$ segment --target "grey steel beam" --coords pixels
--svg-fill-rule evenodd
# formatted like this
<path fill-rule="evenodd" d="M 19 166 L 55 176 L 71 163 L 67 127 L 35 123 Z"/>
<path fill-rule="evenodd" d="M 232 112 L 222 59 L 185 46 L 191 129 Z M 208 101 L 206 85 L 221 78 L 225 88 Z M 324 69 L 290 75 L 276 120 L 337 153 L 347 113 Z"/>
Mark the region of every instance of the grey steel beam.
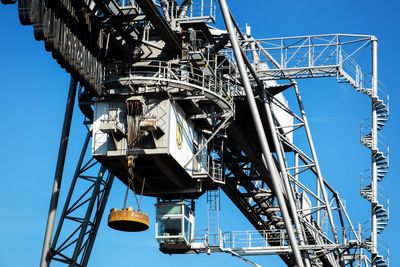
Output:
<path fill-rule="evenodd" d="M 278 159 L 279 166 L 281 170 L 281 173 L 284 187 L 286 192 L 286 196 L 289 204 L 289 210 L 290 212 L 297 231 L 297 235 L 300 245 L 303 246 L 305 245 L 305 240 L 303 236 L 303 232 L 298 216 L 296 203 L 293 194 L 292 188 L 289 183 L 289 179 L 286 170 L 285 159 L 282 146 L 279 141 L 278 136 L 276 131 L 276 127 L 272 113 L 272 108 L 271 104 L 270 97 L 267 97 L 266 91 L 263 84 L 258 77 L 253 67 L 250 63 L 246 56 L 242 53 L 245 62 L 247 67 L 254 78 L 259 88 L 261 96 L 264 102 L 264 109 L 266 113 L 267 119 L 273 142 Z M 310 262 L 309 256 L 307 251 L 302 251 L 303 257 L 306 267 L 311 267 Z M 254 52 L 253 57 L 258 57 Z M 253 44 L 252 51 L 254 51 L 254 42 Z"/>
<path fill-rule="evenodd" d="M 232 249 L 232 251 L 234 251 L 240 255 L 245 256 L 269 255 L 283 254 L 287 254 L 292 253 L 292 250 L 290 246 L 269 246 L 271 247 L 257 248 L 250 248 L 252 247 L 242 248 Z M 339 246 L 338 244 L 333 244 L 325 245 L 327 244 L 319 245 L 314 244 L 312 245 L 305 245 L 300 247 L 304 250 L 315 250 L 313 251 L 329 250 L 333 251 L 337 249 Z"/>
<path fill-rule="evenodd" d="M 147 17 L 158 32 L 163 40 L 164 40 L 167 46 L 167 50 L 178 53 L 182 49 L 178 38 L 159 11 L 156 6 L 152 0 L 136 0 L 136 2 L 140 7 L 146 15 Z"/>
<path fill-rule="evenodd" d="M 72 76 L 71 76 L 68 95 L 65 112 L 63 126 L 60 143 L 53 185 L 52 189 L 52 193 L 49 210 L 44 241 L 43 244 L 40 267 L 49 267 L 50 245 L 53 233 L 55 219 L 57 211 L 59 197 L 63 173 L 69 137 L 72 118 L 75 99 L 77 88 L 77 80 Z"/>
<path fill-rule="evenodd" d="M 274 171 L 275 164 L 268 144 L 261 120 L 254 97 L 250 83 L 242 56 L 241 51 L 233 26 L 226 0 L 219 0 L 222 13 L 230 38 L 231 43 L 236 59 L 238 67 L 243 83 L 244 88 L 246 92 L 246 96 L 256 128 L 256 131 L 258 136 L 262 151 L 266 161 L 268 170 L 272 173 L 271 178 L 282 214 L 293 252 L 298 267 L 304 267 L 300 252 L 294 232 L 292 228 L 292 225 L 285 201 L 279 185 L 279 174 Z"/>

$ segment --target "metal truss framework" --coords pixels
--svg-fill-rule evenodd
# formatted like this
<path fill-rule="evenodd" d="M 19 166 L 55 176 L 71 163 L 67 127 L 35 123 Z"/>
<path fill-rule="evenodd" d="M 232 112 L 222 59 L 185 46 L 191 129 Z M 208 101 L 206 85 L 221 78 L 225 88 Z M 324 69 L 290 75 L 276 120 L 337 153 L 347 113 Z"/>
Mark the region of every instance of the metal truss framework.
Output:
<path fill-rule="evenodd" d="M 331 230 L 328 235 L 332 238 L 330 242 L 342 245 L 344 253 L 339 251 L 340 257 L 331 261 L 332 267 L 339 263 L 346 264 L 357 261 L 359 265 L 364 264 L 375 266 L 388 266 L 388 258 L 380 255 L 377 248 L 377 235 L 386 227 L 388 219 L 388 205 L 378 199 L 377 187 L 377 183 L 386 175 L 388 167 L 388 157 L 379 146 L 377 131 L 385 125 L 388 118 L 388 102 L 378 93 L 377 80 L 377 39 L 373 36 L 349 35 L 326 35 L 280 38 L 255 40 L 250 37 L 244 37 L 237 28 L 239 35 L 238 42 L 241 48 L 235 47 L 237 35 L 230 24 L 230 16 L 226 13 L 224 18 L 231 36 L 231 43 L 237 66 L 243 85 L 248 76 L 256 84 L 259 90 L 269 86 L 266 90 L 271 94 L 279 93 L 281 89 L 273 83 L 269 82 L 263 85 L 262 81 L 279 80 L 288 80 L 293 83 L 300 110 L 299 115 L 275 100 L 274 104 L 280 107 L 293 116 L 294 125 L 277 125 L 277 120 L 273 123 L 268 111 L 271 106 L 270 101 L 274 102 L 274 97 L 262 97 L 262 91 L 258 94 L 266 102 L 265 109 L 259 107 L 257 111 L 253 112 L 253 119 L 257 121 L 257 113 L 265 112 L 269 125 L 257 130 L 276 129 L 276 136 L 273 130 L 271 135 L 275 149 L 275 161 L 281 175 L 283 186 L 286 178 L 293 183 L 293 187 L 282 186 L 290 206 L 296 209 L 302 223 L 309 214 L 316 214 L 316 223 L 322 230 L 321 210 L 325 210 Z M 357 234 L 336 192 L 326 183 L 322 177 L 297 83 L 293 80 L 300 78 L 330 77 L 335 76 L 341 81 L 350 83 L 356 90 L 372 98 L 372 119 L 368 127 L 362 126 L 363 130 L 367 129 L 360 141 L 372 150 L 372 163 L 371 178 L 365 179 L 371 181 L 361 189 L 361 195 L 372 203 L 371 238 L 364 240 Z M 364 81 L 361 67 L 352 59 L 361 49 L 372 43 L 372 57 L 371 63 L 372 75 L 370 86 Z M 309 156 L 287 139 L 285 129 L 290 129 L 293 133 L 304 127 L 312 155 Z M 310 207 L 308 212 L 295 205 L 289 195 L 299 193 L 298 188 L 302 191 L 310 195 L 315 207 Z M 309 170 L 316 176 L 317 192 L 316 195 L 307 188 L 314 188 L 303 185 L 299 179 L 299 174 L 303 174 Z M 292 158 L 294 162 L 293 166 L 288 166 L 289 162 L 283 152 L 286 145 L 294 152 Z M 348 220 L 353 237 L 353 244 L 348 243 L 349 238 L 345 232 L 344 220 Z M 340 222 L 342 231 L 340 241 L 335 225 L 335 221 Z M 370 259 L 361 254 L 365 247 L 372 253 Z M 340 211 L 336 220 L 331 212 L 335 209 Z M 301 231 L 300 225 L 293 219 L 297 232 Z M 253 65 L 246 60 L 246 56 L 253 57 Z M 329 199 L 325 187 L 334 195 Z M 299 245 L 304 241 L 303 237 L 298 236 Z M 241 69 L 246 64 L 249 71 L 245 72 Z M 226 1 L 219 1 L 223 10 Z M 336 201 L 336 208 L 331 205 L 332 201 Z M 246 90 L 246 95 L 252 94 L 251 90 Z M 230 196 L 237 196 L 241 194 L 236 192 Z M 244 57 L 244 62 L 240 62 L 240 57 Z M 272 191 L 280 190 L 273 186 Z M 268 167 L 271 175 L 275 173 Z M 252 199 L 247 196 L 247 201 Z M 318 262 L 312 264 L 318 266 Z M 305 260 L 304 264 L 309 265 Z"/>
<path fill-rule="evenodd" d="M 372 114 L 371 118 L 362 122 L 361 127 L 361 143 L 372 150 L 372 167 L 369 171 L 371 175 L 365 175 L 368 170 L 361 176 L 361 195 L 372 203 L 371 238 L 364 239 L 364 244 L 371 252 L 371 263 L 375 266 L 388 266 L 388 252 L 383 256 L 378 253 L 378 246 L 377 235 L 385 229 L 389 218 L 387 197 L 382 191 L 378 193 L 378 184 L 386 175 L 389 167 L 388 148 L 379 138 L 379 132 L 387 123 L 389 112 L 389 99 L 385 92 L 378 88 L 377 75 L 377 39 L 373 36 L 325 35 L 323 36 L 315 36 L 280 38 L 280 43 L 284 45 L 280 46 L 280 64 L 270 56 L 266 57 L 269 65 L 274 66 L 271 70 L 259 70 L 260 76 L 269 80 L 272 76 L 266 77 L 271 73 L 281 73 L 285 79 L 336 76 L 339 80 L 350 83 L 355 89 L 371 98 Z M 372 76 L 370 80 L 366 81 L 361 68 L 352 58 L 363 48 L 368 45 L 372 48 L 371 61 Z M 275 49 L 261 47 L 256 45 L 258 52 L 270 51 Z M 307 70 L 307 72 L 293 72 L 296 68 Z M 328 43 L 321 45 L 321 40 Z M 270 41 L 263 39 L 261 43 Z M 282 69 L 281 64 L 288 67 Z M 329 65 L 330 60 L 334 62 Z M 273 79 L 277 78 L 276 74 Z M 325 67 L 324 64 L 329 64 Z"/>
<path fill-rule="evenodd" d="M 109 172 L 102 165 L 96 173 L 96 170 L 99 164 L 94 158 L 84 160 L 90 138 L 90 132 L 89 132 L 84 143 L 74 176 L 66 199 L 50 249 L 48 253 L 47 264 L 55 267 L 56 262 L 72 266 L 87 266 L 94 243 L 104 211 L 114 178 L 114 175 Z"/>
<path fill-rule="evenodd" d="M 78 85 L 75 79 L 71 77 L 69 92 L 67 102 L 58 158 L 52 193 L 46 230 L 42 253 L 41 266 L 53 266 L 57 263 L 65 264 L 69 266 L 87 266 L 104 211 L 114 178 L 114 176 L 102 165 L 96 173 L 96 168 L 99 164 L 93 157 L 87 158 L 89 142 L 92 134 L 89 130 L 85 139 L 77 165 L 54 236 L 53 232 L 63 174 L 63 169 L 67 150 L 75 97 Z"/>
<path fill-rule="evenodd" d="M 360 253 L 350 248 L 361 245 L 361 239 L 354 228 L 337 192 L 324 181 L 324 188 L 328 196 L 328 204 L 324 200 L 321 193 L 322 189 L 319 183 L 317 168 L 317 163 L 309 151 L 312 143 L 310 143 L 308 149 L 295 147 L 280 130 L 289 126 L 275 126 L 278 133 L 280 149 L 290 146 L 290 152 L 286 152 L 284 160 L 285 166 L 283 170 L 279 168 L 279 161 L 276 156 L 276 164 L 279 169 L 282 190 L 287 198 L 287 192 L 283 188 L 283 172 L 290 183 L 290 192 L 295 200 L 295 205 L 300 228 L 295 230 L 303 239 L 303 244 L 298 245 L 300 250 L 307 251 L 312 266 L 317 266 L 323 262 L 331 262 L 329 266 L 335 266 L 338 259 L 337 250 L 342 250 L 353 256 L 352 261 L 356 261 L 355 253 Z M 264 254 L 276 253 L 280 255 L 292 253 L 279 206 L 269 183 L 270 174 L 259 160 L 259 151 L 256 143 L 250 145 L 247 139 L 236 128 L 232 127 L 228 131 L 229 137 L 233 142 L 227 144 L 224 153 L 226 180 L 226 184 L 222 187 L 224 191 L 253 224 L 263 238 L 256 238 L 254 233 L 241 233 L 241 237 L 234 232 L 223 238 L 225 248 L 229 248 L 242 255 Z M 296 123 L 296 136 L 302 136 L 301 131 L 305 131 L 308 125 L 304 111 L 302 116 L 284 108 L 301 122 Z M 332 212 L 335 233 L 329 223 L 328 205 Z M 312 205 L 305 207 L 301 207 L 301 202 L 304 198 L 309 199 Z M 239 247 L 240 239 L 248 241 L 244 249 Z M 300 94 L 296 84 L 294 88 L 300 100 Z M 310 188 L 320 188 L 319 193 Z M 263 246 L 260 245 L 261 239 L 265 241 Z M 340 228 L 340 234 L 335 230 Z M 320 218 L 315 220 L 311 217 Z"/>

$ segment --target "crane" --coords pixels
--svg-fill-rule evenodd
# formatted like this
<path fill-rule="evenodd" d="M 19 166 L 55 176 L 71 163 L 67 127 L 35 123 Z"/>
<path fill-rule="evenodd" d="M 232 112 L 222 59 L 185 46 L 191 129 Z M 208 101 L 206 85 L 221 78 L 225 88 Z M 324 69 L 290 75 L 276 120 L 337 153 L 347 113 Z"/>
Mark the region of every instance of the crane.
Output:
<path fill-rule="evenodd" d="M 219 2 L 227 29 L 220 29 L 210 26 L 215 20 L 217 7 L 213 1 L 140 1 L 131 2 L 102 1 L 18 2 L 19 17 L 23 25 L 33 24 L 35 38 L 42 41 L 60 65 L 72 75 L 47 227 L 41 266 L 47 266 L 52 260 L 78 267 L 87 265 L 110 190 L 115 178 L 126 184 L 128 188 L 143 195 L 157 197 L 157 240 L 163 253 L 226 252 L 242 258 L 254 254 L 278 254 L 288 266 L 338 266 L 359 263 L 374 266 L 387 266 L 387 261 L 377 249 L 377 234 L 385 228 L 388 218 L 388 207 L 378 196 L 378 182 L 384 178 L 388 167 L 388 156 L 378 144 L 378 131 L 385 126 L 388 116 L 388 101 L 378 90 L 377 73 L 377 41 L 375 36 L 336 34 L 260 39 L 255 39 L 248 28 L 243 34 L 229 11 L 225 1 Z M 361 143 L 371 150 L 372 166 L 371 175 L 362 179 L 361 195 L 371 203 L 372 217 L 371 238 L 364 238 L 355 229 L 337 191 L 322 177 L 297 79 L 335 77 L 371 99 L 372 119 L 362 127 Z M 221 234 L 218 225 L 211 244 L 211 227 L 203 240 L 194 240 L 194 201 L 206 192 L 210 207 L 218 201 L 218 187 L 222 190 L 256 229 L 255 233 L 245 233 L 245 240 L 259 240 L 263 245 L 250 243 L 237 248 L 238 237 L 235 233 Z M 88 132 L 56 231 L 53 233 L 68 136 L 77 88 L 79 107 L 84 115 Z M 353 57 L 366 46 L 372 46 L 371 84 L 366 83 L 360 66 Z M 82 181 L 89 182 L 88 190 L 74 200 L 75 187 Z M 64 228 L 67 223 L 77 223 L 74 231 L 62 241 Z M 283 93 L 294 93 L 298 107 L 292 109 Z M 181 234 L 166 230 L 174 220 L 181 226 Z M 86 162 L 84 158 L 91 139 L 91 158 Z M 297 134 L 305 136 L 306 146 L 300 147 Z M 87 204 L 83 217 L 72 213 Z M 312 178 L 313 185 L 306 184 L 302 177 Z M 114 212 L 142 213 L 127 209 Z M 215 204 L 209 213 L 219 213 Z M 137 223 L 137 219 L 128 219 L 124 223 Z M 93 173 L 93 167 L 101 165 L 100 169 Z M 350 236 L 345 229 L 348 225 Z"/>

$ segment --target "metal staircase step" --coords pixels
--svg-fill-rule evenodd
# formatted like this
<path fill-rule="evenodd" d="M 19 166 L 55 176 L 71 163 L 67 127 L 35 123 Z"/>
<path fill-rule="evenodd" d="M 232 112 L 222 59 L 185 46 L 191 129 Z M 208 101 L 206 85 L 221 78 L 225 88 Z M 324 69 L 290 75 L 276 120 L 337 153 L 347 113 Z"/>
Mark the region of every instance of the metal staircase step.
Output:
<path fill-rule="evenodd" d="M 386 115 L 378 114 L 377 118 L 377 122 L 378 130 L 381 130 L 387 123 L 388 119 L 388 115 Z"/>
<path fill-rule="evenodd" d="M 383 178 L 387 175 L 388 171 L 388 166 L 378 166 L 377 171 L 377 176 L 378 182 L 382 181 Z"/>
<path fill-rule="evenodd" d="M 340 71 L 339 79 L 338 79 L 340 83 L 348 83 L 352 85 L 356 90 L 359 88 L 356 84 L 355 80 L 351 77 L 345 72 L 344 71 Z"/>
<path fill-rule="evenodd" d="M 377 170 L 378 176 L 385 176 L 388 172 L 388 167 L 383 167 L 383 166 Z"/>
<path fill-rule="evenodd" d="M 379 131 L 383 126 L 385 126 L 388 120 L 389 114 L 389 109 L 387 103 L 386 103 L 381 99 L 378 98 L 374 103 L 374 107 L 377 113 L 377 118 L 378 122 L 377 122 Z"/>
<path fill-rule="evenodd" d="M 382 110 L 377 110 L 377 114 L 378 120 L 381 119 L 386 119 L 386 121 L 389 117 L 388 110 L 386 109 Z"/>
<path fill-rule="evenodd" d="M 389 158 L 380 151 L 377 151 L 373 156 L 376 162 L 378 170 L 379 168 L 383 169 L 387 169 L 389 164 L 388 159 Z"/>
<path fill-rule="evenodd" d="M 372 89 L 364 88 L 358 88 L 360 89 L 355 89 L 359 92 L 365 94 L 368 96 L 371 96 L 372 94 Z"/>
<path fill-rule="evenodd" d="M 360 141 L 362 145 L 366 146 L 368 148 L 372 148 L 372 138 L 371 134 L 367 134 L 367 135 L 361 137 Z"/>
<path fill-rule="evenodd" d="M 383 167 L 387 166 L 388 164 L 386 157 L 385 159 L 381 159 L 376 161 L 377 165 Z"/>
<path fill-rule="evenodd" d="M 378 116 L 378 123 L 382 122 L 380 123 L 386 123 L 388 120 L 388 116 Z"/>
<path fill-rule="evenodd" d="M 361 196 L 369 201 L 371 201 L 372 197 L 372 191 L 371 184 L 367 186 L 366 186 L 361 189 L 360 194 Z"/>
<path fill-rule="evenodd" d="M 378 122 L 377 123 L 378 127 L 381 126 L 382 127 L 386 125 L 387 120 L 388 121 L 387 117 L 386 119 L 379 119 L 378 117 Z"/>
<path fill-rule="evenodd" d="M 356 80 L 347 73 L 346 71 L 341 70 L 339 71 L 338 82 L 341 83 L 348 83 L 357 91 L 364 94 L 371 95 L 372 95 L 372 89 L 363 88 L 362 86 L 362 82 Z"/>
<path fill-rule="evenodd" d="M 385 258 L 381 255 L 378 254 L 374 256 L 373 260 L 375 264 L 376 267 L 387 267 L 389 266 L 388 263 Z"/>
<path fill-rule="evenodd" d="M 383 152 L 379 151 L 378 150 L 375 154 L 374 152 L 374 158 L 378 161 L 386 161 L 387 157 L 385 156 Z"/>
<path fill-rule="evenodd" d="M 382 225 L 387 225 L 387 223 L 389 219 L 389 213 L 387 208 L 380 204 L 378 204 L 374 207 L 373 212 L 375 213 L 377 220 L 378 223 L 382 223 Z"/>
<path fill-rule="evenodd" d="M 387 158 L 383 155 L 383 152 L 379 151 L 374 154 L 374 158 L 378 161 L 383 161 Z"/>
<path fill-rule="evenodd" d="M 375 212 L 378 218 L 386 219 L 388 217 L 387 210 L 382 207 L 381 209 L 376 210 L 376 212 Z"/>
<path fill-rule="evenodd" d="M 389 217 L 388 215 L 382 216 L 384 215 L 378 217 L 379 221 L 378 219 L 378 224 L 385 225 L 387 225 L 389 220 L 388 216 Z"/>
<path fill-rule="evenodd" d="M 376 98 L 375 102 L 374 103 L 374 107 L 377 111 L 380 110 L 385 110 L 387 107 L 386 103 L 381 99 L 380 98 Z"/>
<path fill-rule="evenodd" d="M 385 230 L 388 224 L 388 221 L 384 221 L 382 222 L 378 222 L 377 229 L 378 227 L 378 234 L 382 233 L 383 230 Z"/>

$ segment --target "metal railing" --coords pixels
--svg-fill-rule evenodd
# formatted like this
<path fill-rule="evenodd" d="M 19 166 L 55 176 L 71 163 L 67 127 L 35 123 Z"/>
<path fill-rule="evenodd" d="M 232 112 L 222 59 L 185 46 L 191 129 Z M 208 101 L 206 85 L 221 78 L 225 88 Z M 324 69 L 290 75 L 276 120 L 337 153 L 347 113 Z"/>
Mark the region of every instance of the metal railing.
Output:
<path fill-rule="evenodd" d="M 122 80 L 128 84 L 132 81 L 142 79 L 152 81 L 162 85 L 164 83 L 173 82 L 177 82 L 184 85 L 196 88 L 200 90 L 208 90 L 224 97 L 228 100 L 230 99 L 229 88 L 229 84 L 223 79 L 213 76 L 205 75 L 201 69 L 195 68 L 187 65 L 175 64 L 160 61 L 155 64 L 147 65 L 134 66 L 122 63 L 112 64 L 107 65 L 104 69 L 104 83 L 106 84 L 113 81 Z"/>
<path fill-rule="evenodd" d="M 223 234 L 223 242 L 224 248 L 229 248 L 233 249 L 238 248 L 260 248 L 274 246 L 289 246 L 289 241 L 286 230 L 282 229 L 277 229 L 275 230 L 267 230 L 259 231 L 255 230 L 249 231 L 238 231 L 228 232 Z"/>
<path fill-rule="evenodd" d="M 189 9 L 188 16 L 190 18 L 202 19 L 206 22 L 215 22 L 217 5 L 214 0 L 194 0 L 192 4 Z"/>
<path fill-rule="evenodd" d="M 290 244 L 287 233 L 285 229 L 273 229 L 269 230 L 257 230 L 239 231 L 225 232 L 219 231 L 219 233 L 211 233 L 206 230 L 196 231 L 195 237 L 191 242 L 203 244 L 205 250 L 218 244 L 220 249 L 231 249 L 237 251 L 254 250 L 261 251 L 271 251 L 277 248 L 286 248 L 290 252 Z M 343 229 L 346 241 L 342 245 L 348 244 L 353 245 L 348 242 L 358 242 L 358 237 L 354 235 L 353 231 L 350 226 Z M 311 233 L 307 233 L 308 240 L 315 240 L 316 236 Z M 309 249 L 314 245 L 313 241 L 310 244 L 306 245 Z M 318 241 L 315 245 L 315 249 L 320 249 Z M 329 243 L 333 249 L 336 245 L 332 242 Z M 218 240 L 218 243 L 213 241 Z"/>
<path fill-rule="evenodd" d="M 214 158 L 209 155 L 208 154 L 208 158 L 207 169 L 208 173 L 213 181 L 220 182 L 224 182 L 223 180 L 222 167 L 221 163 L 217 162 Z"/>
<path fill-rule="evenodd" d="M 360 192 L 362 196 L 364 194 L 367 198 L 367 194 L 369 194 L 368 199 L 375 202 L 380 203 L 384 208 L 388 208 L 389 206 L 389 197 L 385 190 L 384 189 L 380 184 L 377 184 L 377 193 L 376 200 L 372 200 L 372 192 L 371 183 L 372 185 L 370 170 L 368 169 L 360 174 Z M 371 191 L 371 193 L 368 192 Z"/>
<path fill-rule="evenodd" d="M 367 147 L 371 148 L 376 147 L 378 151 L 382 152 L 384 156 L 388 158 L 389 152 L 389 147 L 388 147 L 386 139 L 383 134 L 381 134 L 378 130 L 377 134 L 378 136 L 377 140 L 373 140 L 372 136 L 372 132 L 371 119 L 369 118 L 362 121 L 361 120 L 360 127 L 360 139 L 361 143 L 366 145 Z"/>
<path fill-rule="evenodd" d="M 258 71 L 260 77 L 268 80 L 300 78 L 323 77 L 335 77 L 342 78 L 341 73 L 345 72 L 350 79 L 350 83 L 355 87 L 363 87 L 363 77 L 360 65 L 354 60 L 354 56 L 359 54 L 360 50 L 369 44 L 374 37 L 367 35 L 328 34 L 322 35 L 287 37 L 262 39 L 244 40 L 243 45 L 254 42 L 257 50 L 253 51 L 249 48 L 246 52 L 256 52 L 261 62 L 266 63 L 268 67 Z"/>
<path fill-rule="evenodd" d="M 209 178 L 215 182 L 222 183 L 224 183 L 224 178 L 221 163 L 214 159 L 211 155 L 207 154 L 207 150 L 203 149 L 201 153 L 196 157 L 193 160 L 193 170 L 192 172 L 193 176 L 203 175 L 207 175 Z M 206 166 L 202 166 L 202 162 L 206 162 Z"/>
<path fill-rule="evenodd" d="M 106 111 L 104 115 L 100 120 L 101 123 L 107 123 L 111 124 L 116 127 L 118 127 L 123 124 L 120 120 L 119 116 L 120 112 L 120 109 L 118 108 L 108 108 L 104 111 Z"/>

